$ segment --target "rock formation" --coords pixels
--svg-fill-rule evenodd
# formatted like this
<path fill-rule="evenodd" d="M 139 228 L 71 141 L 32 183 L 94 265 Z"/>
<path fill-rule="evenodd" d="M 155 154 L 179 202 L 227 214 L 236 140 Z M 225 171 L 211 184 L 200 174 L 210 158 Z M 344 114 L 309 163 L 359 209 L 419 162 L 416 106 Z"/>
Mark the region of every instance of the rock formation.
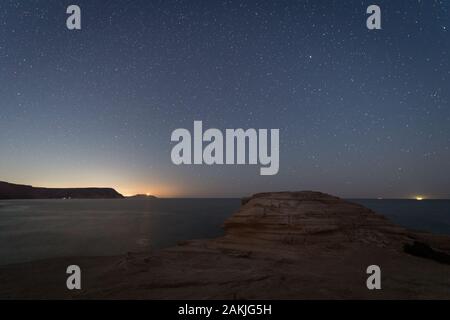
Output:
<path fill-rule="evenodd" d="M 384 217 L 358 204 L 353 203 L 319 192 L 282 192 L 280 193 L 264 193 L 258 194 L 248 199 L 244 199 L 242 208 L 225 222 L 226 238 L 235 242 L 242 243 L 258 241 L 265 245 L 295 245 L 338 242 L 354 242 L 371 243 L 375 245 L 384 246 L 388 243 L 405 236 L 407 232 L 402 228 L 391 223 Z"/>

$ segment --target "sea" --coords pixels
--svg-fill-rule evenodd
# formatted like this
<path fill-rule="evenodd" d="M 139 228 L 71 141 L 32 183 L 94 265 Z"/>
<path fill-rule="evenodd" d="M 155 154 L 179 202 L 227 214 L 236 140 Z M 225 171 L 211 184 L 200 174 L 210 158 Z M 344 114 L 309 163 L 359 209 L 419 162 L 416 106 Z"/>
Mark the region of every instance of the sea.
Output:
<path fill-rule="evenodd" d="M 128 252 L 140 252 L 172 246 L 183 240 L 211 238 L 223 235 L 223 221 L 240 207 L 240 199 L 212 199 L 124 199 L 102 200 L 14 200 L 0 201 L 0 265 L 19 263 L 57 257 L 92 256 L 107 256 L 124 254 Z M 410 229 L 450 235 L 450 200 L 398 200 L 350 199 L 388 217 L 394 222 Z"/>

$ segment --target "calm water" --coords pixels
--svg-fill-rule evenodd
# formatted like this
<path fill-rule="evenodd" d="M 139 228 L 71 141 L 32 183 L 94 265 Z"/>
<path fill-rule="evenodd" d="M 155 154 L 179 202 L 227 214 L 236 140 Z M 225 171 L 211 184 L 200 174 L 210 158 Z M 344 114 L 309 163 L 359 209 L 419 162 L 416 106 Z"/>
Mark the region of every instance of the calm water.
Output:
<path fill-rule="evenodd" d="M 177 199 L 131 200 L 36 200 L 0 201 L 0 264 L 6 264 L 60 256 L 113 255 L 171 246 L 181 240 L 216 237 L 222 234 L 221 226 L 224 220 L 240 207 L 240 199 Z M 450 201 L 378 200 L 353 200 L 384 214 L 396 222 L 410 228 L 450 234 Z"/>
<path fill-rule="evenodd" d="M 142 200 L 36 200 L 0 201 L 0 264 L 5 264 L 59 256 L 114 255 L 175 245 L 179 240 L 214 237 L 222 234 L 221 226 L 226 218 L 240 206 L 240 199 L 170 199 Z"/>
<path fill-rule="evenodd" d="M 450 200 L 426 200 L 422 201 L 412 200 L 393 200 L 360 199 L 351 201 L 359 203 L 375 211 L 388 217 L 392 221 L 400 225 L 402 225 L 410 229 L 450 235 Z"/>

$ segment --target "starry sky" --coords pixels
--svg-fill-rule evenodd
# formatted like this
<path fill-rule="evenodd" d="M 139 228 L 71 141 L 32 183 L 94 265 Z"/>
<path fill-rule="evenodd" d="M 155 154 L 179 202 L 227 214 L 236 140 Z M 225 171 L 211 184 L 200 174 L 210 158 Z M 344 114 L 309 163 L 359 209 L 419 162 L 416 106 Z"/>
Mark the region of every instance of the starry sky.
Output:
<path fill-rule="evenodd" d="M 391 1 L 321 1 L 246 1 L 52 0 L 2 0 L 0 6 L 0 180 L 51 187 L 111 186 L 123 194 L 148 193 L 169 197 L 238 197 L 262 191 L 297 190 L 318 190 L 344 197 L 401 198 L 422 195 L 428 198 L 450 198 L 450 1 L 425 0 Z M 259 176 L 259 166 L 174 166 L 171 161 L 171 132 L 178 128 L 192 129 L 194 120 L 202 120 L 204 128 L 280 128 L 280 172 L 274 176 Z M 71 4 L 80 5 L 82 12 L 82 31 L 71 31 L 66 28 L 66 7 Z M 382 30 L 368 30 L 366 8 L 372 4 L 380 5 L 382 12 Z"/>

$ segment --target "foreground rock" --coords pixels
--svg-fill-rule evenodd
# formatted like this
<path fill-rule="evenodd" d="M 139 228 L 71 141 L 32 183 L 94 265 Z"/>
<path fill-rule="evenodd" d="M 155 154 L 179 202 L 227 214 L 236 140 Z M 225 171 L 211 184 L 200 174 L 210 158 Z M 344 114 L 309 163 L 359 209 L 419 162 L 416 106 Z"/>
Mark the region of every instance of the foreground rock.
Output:
<path fill-rule="evenodd" d="M 258 194 L 243 201 L 242 208 L 224 223 L 225 235 L 218 239 L 188 241 L 172 248 L 141 254 L 129 254 L 123 257 L 74 258 L 57 259 L 5 267 L 0 269 L 0 298 L 94 298 L 171 299 L 411 299 L 426 298 L 450 299 L 450 266 L 444 262 L 450 251 L 450 237 L 412 232 L 393 224 L 383 217 L 362 206 L 317 192 L 284 192 Z M 83 271 L 83 289 L 75 294 L 65 289 L 65 268 L 70 264 L 79 264 Z M 373 264 L 380 265 L 382 272 L 382 290 L 369 291 L 366 286 L 366 267 Z"/>

